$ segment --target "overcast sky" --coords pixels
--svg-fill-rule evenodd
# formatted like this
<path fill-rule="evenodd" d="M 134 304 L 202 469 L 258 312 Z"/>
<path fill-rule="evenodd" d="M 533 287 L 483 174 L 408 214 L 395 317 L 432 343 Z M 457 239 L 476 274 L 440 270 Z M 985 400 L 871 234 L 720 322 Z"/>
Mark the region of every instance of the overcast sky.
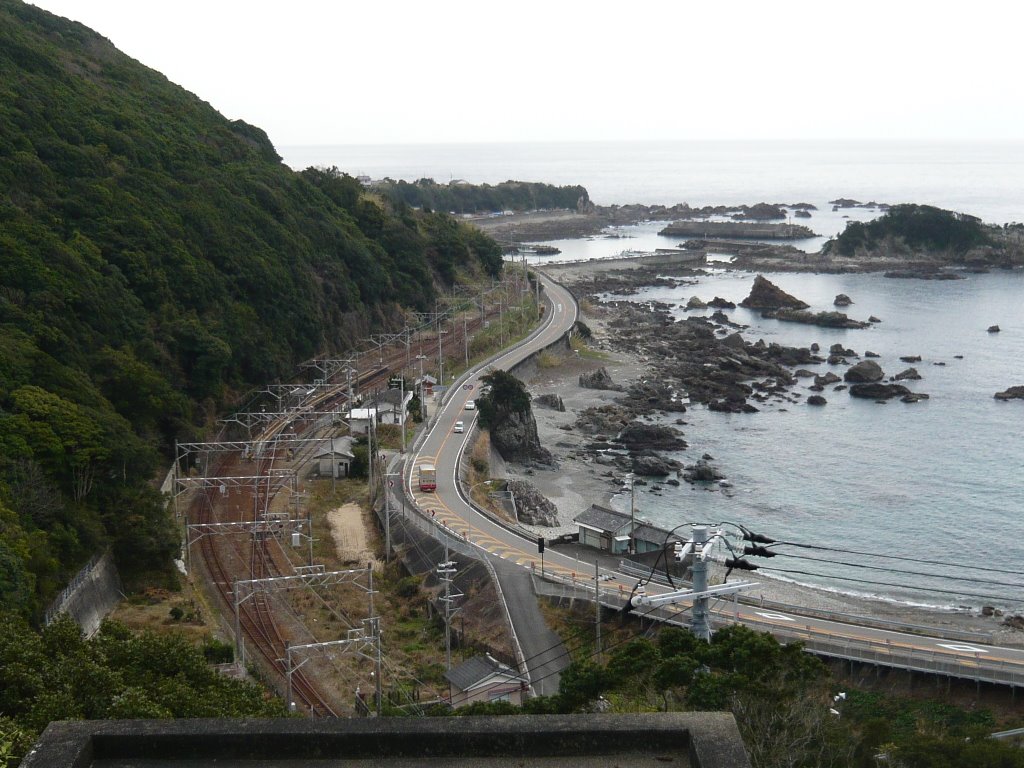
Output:
<path fill-rule="evenodd" d="M 733 0 L 619 2 L 390 0 L 37 0 L 36 5 L 94 28 L 123 51 L 200 96 L 229 118 L 240 118 L 264 128 L 276 145 L 672 139 L 1024 139 L 1024 99 L 1019 98 L 1019 50 L 1024 4 L 1000 1 L 894 0 L 860 2 Z"/>

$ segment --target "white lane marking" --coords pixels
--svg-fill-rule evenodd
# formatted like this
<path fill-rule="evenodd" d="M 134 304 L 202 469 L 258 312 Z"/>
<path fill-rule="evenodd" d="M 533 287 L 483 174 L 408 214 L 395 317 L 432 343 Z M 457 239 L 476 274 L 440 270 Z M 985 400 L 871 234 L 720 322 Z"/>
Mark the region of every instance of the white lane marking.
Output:
<path fill-rule="evenodd" d="M 980 648 L 966 644 L 959 644 L 953 643 L 951 644 L 941 643 L 936 644 L 941 647 L 956 651 L 979 653 L 988 653 L 987 649 Z"/>
<path fill-rule="evenodd" d="M 777 613 L 761 612 L 756 612 L 756 614 L 765 618 L 776 620 L 795 621 L 795 619 L 791 617 Z"/>

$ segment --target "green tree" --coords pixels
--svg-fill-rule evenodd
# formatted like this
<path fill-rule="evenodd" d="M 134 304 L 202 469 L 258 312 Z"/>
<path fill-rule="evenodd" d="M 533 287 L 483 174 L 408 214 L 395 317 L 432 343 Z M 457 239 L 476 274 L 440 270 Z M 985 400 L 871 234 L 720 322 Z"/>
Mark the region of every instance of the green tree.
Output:
<path fill-rule="evenodd" d="M 559 689 L 559 697 L 562 711 L 569 712 L 575 711 L 583 707 L 586 703 L 595 699 L 605 690 L 609 687 L 609 678 L 602 667 L 590 661 L 574 661 L 560 674 Z"/>
<path fill-rule="evenodd" d="M 528 410 L 531 397 L 523 382 L 507 371 L 498 369 L 482 377 L 485 387 L 484 392 L 476 399 L 480 425 L 488 429 L 499 422 L 505 414 Z"/>
<path fill-rule="evenodd" d="M 614 648 L 606 666 L 607 679 L 610 683 L 634 690 L 641 690 L 649 683 L 661 660 L 658 648 L 645 638 L 636 638 Z"/>
<path fill-rule="evenodd" d="M 372 190 L 336 169 L 308 169 L 298 174 L 285 166 L 263 130 L 224 116 L 157 73 L 130 59 L 93 31 L 23 2 L 0 0 L 0 322 L 0 497 L 17 514 L 16 526 L 32 545 L 28 558 L 8 540 L 0 559 L 0 570 L 13 595 L 32 594 L 23 615 L 33 615 L 90 555 L 112 543 L 122 571 L 172 579 L 167 522 L 146 488 L 178 439 L 202 436 L 216 414 L 253 385 L 290 376 L 298 362 L 325 351 L 342 352 L 373 331 L 397 329 L 408 309 L 427 310 L 440 290 L 500 273 L 503 262 L 494 240 L 443 213 L 426 213 Z M 25 466 L 36 468 L 38 482 L 25 482 Z"/>

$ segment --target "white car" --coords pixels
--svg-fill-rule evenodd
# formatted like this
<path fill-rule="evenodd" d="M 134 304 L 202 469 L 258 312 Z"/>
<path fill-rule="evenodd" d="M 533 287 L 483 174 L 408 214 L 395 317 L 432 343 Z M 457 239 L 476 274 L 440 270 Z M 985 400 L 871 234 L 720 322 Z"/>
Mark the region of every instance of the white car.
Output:
<path fill-rule="evenodd" d="M 464 433 L 464 426 L 465 426 L 463 421 L 460 420 L 455 423 L 453 431 L 455 433 Z"/>
<path fill-rule="evenodd" d="M 475 410 L 476 406 L 475 405 L 475 400 L 470 399 L 466 401 L 464 408 L 466 410 Z"/>

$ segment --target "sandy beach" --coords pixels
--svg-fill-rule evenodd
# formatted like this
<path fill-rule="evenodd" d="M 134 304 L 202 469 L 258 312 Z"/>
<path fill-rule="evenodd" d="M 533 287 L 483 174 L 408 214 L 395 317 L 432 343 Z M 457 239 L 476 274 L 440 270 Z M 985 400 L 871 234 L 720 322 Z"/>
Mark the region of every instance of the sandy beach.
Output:
<path fill-rule="evenodd" d="M 508 478 L 526 480 L 532 483 L 557 506 L 560 524 L 559 528 L 536 528 L 537 535 L 555 536 L 577 530 L 571 520 L 594 503 L 607 506 L 613 494 L 622 492 L 622 473 L 614 468 L 595 463 L 582 448 L 591 438 L 572 427 L 579 412 L 586 408 L 614 402 L 622 393 L 581 388 L 578 375 L 604 367 L 616 384 L 626 385 L 649 374 L 646 360 L 638 356 L 611 350 L 607 342 L 611 310 L 583 302 L 581 318 L 594 332 L 589 347 L 604 359 L 582 357 L 566 347 L 555 350 L 517 370 L 517 374 L 525 381 L 532 395 L 557 394 L 565 405 L 564 413 L 535 403 L 533 408 L 541 444 L 555 455 L 559 466 L 553 471 L 508 464 L 493 468 L 498 477 L 502 471 Z M 867 616 L 909 624 L 990 633 L 995 643 L 1024 646 L 1024 632 L 1005 626 L 1002 618 L 981 616 L 978 612 L 940 611 L 881 600 L 855 597 L 799 585 L 751 574 L 760 585 L 751 595 L 767 600 L 858 616 Z M 553 278 L 570 285 L 585 273 L 590 274 L 599 267 L 592 262 L 585 265 L 568 266 L 548 271 Z M 642 511 L 642 492 L 638 485 L 637 505 Z"/>

